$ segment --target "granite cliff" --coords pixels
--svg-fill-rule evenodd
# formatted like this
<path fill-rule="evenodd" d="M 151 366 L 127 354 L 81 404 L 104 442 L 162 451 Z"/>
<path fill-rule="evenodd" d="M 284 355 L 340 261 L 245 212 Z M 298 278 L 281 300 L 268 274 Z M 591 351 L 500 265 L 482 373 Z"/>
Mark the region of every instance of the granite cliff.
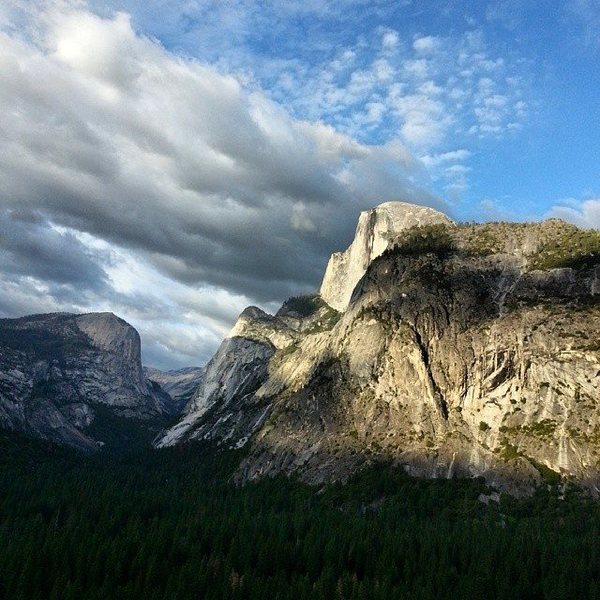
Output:
<path fill-rule="evenodd" d="M 146 421 L 174 414 L 176 409 L 172 400 L 159 386 L 148 381 L 143 374 L 140 353 L 140 339 L 136 330 L 124 321 L 111 313 L 95 313 L 80 315 L 56 313 L 19 318 L 0 320 L 0 425 L 4 428 L 88 450 L 97 449 L 103 440 L 94 436 L 93 429 L 98 412 L 137 421 Z"/>
<path fill-rule="evenodd" d="M 343 479 L 373 461 L 391 460 L 413 474 L 429 477 L 482 476 L 497 487 L 521 494 L 548 478 L 572 478 L 593 488 L 600 482 L 600 345 L 600 233 L 581 230 L 556 220 L 527 224 L 455 225 L 441 213 L 401 203 L 388 203 L 361 216 L 354 243 L 344 254 L 332 256 L 319 296 L 290 299 L 274 317 L 254 308 L 246 310 L 207 367 L 205 379 L 185 409 L 184 418 L 155 441 L 158 447 L 206 438 L 229 448 L 248 445 L 249 451 L 238 472 L 240 482 L 284 472 L 313 483 Z"/>
<path fill-rule="evenodd" d="M 451 224 L 452 222 L 447 216 L 431 208 L 400 202 L 387 202 L 360 214 L 354 238 L 351 244 L 345 251 L 331 254 L 319 292 L 322 299 L 330 306 L 339 311 L 344 311 L 348 306 L 353 290 L 366 271 L 371 262 L 383 252 L 398 233 L 410 227 L 428 225 L 438 223 Z"/>
<path fill-rule="evenodd" d="M 144 366 L 143 369 L 144 376 L 150 381 L 158 385 L 171 397 L 178 412 L 185 407 L 203 380 L 205 369 L 204 367 L 187 367 L 179 369 L 164 371 L 156 368 Z"/>

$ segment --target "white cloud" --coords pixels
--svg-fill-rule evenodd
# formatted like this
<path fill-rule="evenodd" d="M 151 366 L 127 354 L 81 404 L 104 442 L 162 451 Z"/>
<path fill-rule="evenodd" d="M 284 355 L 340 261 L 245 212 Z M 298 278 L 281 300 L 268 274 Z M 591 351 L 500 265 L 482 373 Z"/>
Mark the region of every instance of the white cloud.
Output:
<path fill-rule="evenodd" d="M 317 230 L 317 228 L 312 218 L 309 213 L 309 209 L 305 204 L 300 202 L 293 206 L 290 222 L 291 226 L 294 230 L 308 232 L 313 232 Z"/>
<path fill-rule="evenodd" d="M 429 54 L 436 51 L 441 47 L 442 43 L 440 38 L 433 36 L 421 36 L 415 38 L 413 44 L 413 49 L 419 54 Z"/>
<path fill-rule="evenodd" d="M 395 197 L 442 206 L 442 202 L 425 189 L 430 180 L 422 164 L 396 138 L 382 145 L 371 145 L 318 119 L 296 118 L 257 87 L 202 62 L 170 53 L 153 40 L 136 34 L 126 14 L 101 19 L 76 3 L 49 3 L 29 11 L 27 32 L 4 21 L 0 33 L 0 145 L 0 217 L 9 226 L 35 219 L 39 239 L 13 240 L 10 250 L 10 276 L 2 280 L 0 310 L 4 316 L 51 310 L 113 310 L 137 326 L 144 338 L 147 355 L 164 364 L 205 361 L 244 304 L 259 302 L 266 307 L 287 296 L 316 288 L 329 253 L 348 244 L 358 210 Z M 389 80 L 391 67 L 381 58 L 365 76 L 367 87 Z M 382 119 L 383 100 L 374 100 L 365 118 Z M 353 55 L 343 52 L 351 69 Z M 351 92 L 341 89 L 343 103 Z"/>
<path fill-rule="evenodd" d="M 398 46 L 399 42 L 399 33 L 393 30 L 388 30 L 383 33 L 382 40 L 382 44 L 384 49 L 389 50 L 394 50 Z"/>
<path fill-rule="evenodd" d="M 418 93 L 411 95 L 407 95 L 392 90 L 390 96 L 390 102 L 401 121 L 401 131 L 404 138 L 411 145 L 418 148 L 428 148 L 438 146 L 444 139 L 448 128 L 452 121 L 452 115 L 447 113 L 445 104 L 434 95 L 425 93 Z"/>
<path fill-rule="evenodd" d="M 423 80 L 430 76 L 430 64 L 427 59 L 419 58 L 417 59 L 408 59 L 402 64 L 405 75 L 412 79 Z"/>
<path fill-rule="evenodd" d="M 570 222 L 578 226 L 588 228 L 600 229 L 600 199 L 589 199 L 581 202 L 574 200 L 564 200 L 553 207 L 547 216 L 552 217 L 560 218 Z"/>
<path fill-rule="evenodd" d="M 423 155 L 421 158 L 425 165 L 434 167 L 444 163 L 455 161 L 462 161 L 466 160 L 471 156 L 471 152 L 466 149 L 458 149 L 434 155 Z"/>
<path fill-rule="evenodd" d="M 414 36 L 410 45 L 403 45 L 396 31 L 378 30 L 382 46 L 360 37 L 353 46 L 338 48 L 333 59 L 308 65 L 282 62 L 276 67 L 283 72 L 272 80 L 272 95 L 293 107 L 295 114 L 311 120 L 324 120 L 334 125 L 340 131 L 362 141 L 399 139 L 420 155 L 452 151 L 452 145 L 471 143 L 473 134 L 479 138 L 508 136 L 525 125 L 528 117 L 528 104 L 525 100 L 524 66 L 517 58 L 494 55 L 487 47 L 481 30 L 470 30 L 458 36 Z M 351 60 L 342 60 L 342 56 L 350 56 Z"/>

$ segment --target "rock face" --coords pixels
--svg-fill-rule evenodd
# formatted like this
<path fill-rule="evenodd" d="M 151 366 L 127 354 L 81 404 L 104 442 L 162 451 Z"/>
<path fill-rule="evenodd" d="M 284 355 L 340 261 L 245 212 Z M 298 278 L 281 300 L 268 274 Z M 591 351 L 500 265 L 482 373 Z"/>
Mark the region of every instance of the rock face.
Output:
<path fill-rule="evenodd" d="M 140 337 L 135 329 L 111 313 L 97 313 L 78 315 L 60 313 L 0 320 L 0 423 L 2 427 L 89 450 L 97 448 L 99 444 L 86 431 L 94 420 L 98 407 L 106 407 L 116 415 L 146 419 L 173 413 L 174 407 L 170 397 L 144 377 L 140 357 Z"/>
<path fill-rule="evenodd" d="M 256 422 L 250 406 L 246 406 L 245 399 L 253 397 L 254 393 L 267 377 L 267 367 L 270 359 L 278 348 L 283 349 L 294 341 L 293 332 L 279 317 L 274 317 L 255 307 L 248 307 L 241 315 L 230 333 L 206 367 L 204 378 L 185 410 L 183 419 L 157 441 L 156 445 L 160 447 L 171 446 L 185 439 L 212 438 L 215 434 L 219 439 L 222 437 L 218 422 L 214 427 L 212 421 L 203 418 L 210 408 L 213 413 L 213 422 L 218 414 L 227 416 L 227 429 L 234 429 L 234 419 L 241 419 L 245 431 L 250 435 L 254 431 Z"/>
<path fill-rule="evenodd" d="M 292 298 L 274 317 L 255 307 L 245 309 L 231 331 L 207 366 L 204 379 L 184 411 L 184 418 L 155 442 L 157 447 L 171 446 L 188 439 L 211 439 L 215 440 L 234 439 L 237 447 L 244 445 L 252 434 L 264 423 L 269 407 L 261 400 L 257 400 L 256 392 L 268 378 L 270 361 L 276 353 L 283 354 L 293 351 L 298 341 L 309 332 L 328 325 L 331 320 L 337 320 L 338 314 L 316 297 Z"/>
<path fill-rule="evenodd" d="M 400 202 L 388 202 L 360 214 L 354 240 L 346 251 L 332 254 L 328 263 L 320 290 L 320 294 L 324 301 L 338 311 L 344 311 L 348 306 L 353 290 L 366 271 L 371 262 L 383 253 L 391 242 L 404 230 L 414 226 L 435 224 L 436 223 L 451 224 L 452 222 L 447 216 L 431 208 Z"/>
<path fill-rule="evenodd" d="M 594 488 L 600 481 L 600 233 L 580 230 L 556 220 L 535 224 L 450 225 L 438 218 L 433 224 L 403 230 L 369 266 L 351 294 L 349 304 L 341 316 L 317 298 L 291 299 L 274 318 L 256 309 L 247 309 L 208 366 L 206 379 L 187 408 L 184 420 L 164 435 L 157 445 L 170 445 L 190 439 L 212 439 L 228 448 L 251 444 L 237 477 L 242 481 L 281 473 L 294 474 L 311 483 L 340 480 L 373 461 L 390 459 L 411 473 L 429 477 L 482 476 L 497 487 L 517 493 L 527 491 L 547 477 L 571 477 Z"/>
<path fill-rule="evenodd" d="M 143 367 L 144 376 L 149 380 L 157 384 L 171 397 L 178 412 L 182 410 L 192 397 L 204 379 L 205 367 L 190 367 L 174 370 L 164 371 L 150 367 Z"/>

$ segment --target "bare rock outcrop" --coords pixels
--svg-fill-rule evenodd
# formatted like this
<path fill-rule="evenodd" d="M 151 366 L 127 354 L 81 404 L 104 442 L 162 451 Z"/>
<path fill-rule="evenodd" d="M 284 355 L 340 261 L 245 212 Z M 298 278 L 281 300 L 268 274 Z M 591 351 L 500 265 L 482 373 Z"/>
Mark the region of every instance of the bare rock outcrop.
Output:
<path fill-rule="evenodd" d="M 116 415 L 147 420 L 174 412 L 171 398 L 143 376 L 140 354 L 140 339 L 136 330 L 124 321 L 111 313 L 94 313 L 82 315 L 55 313 L 21 318 L 0 320 L 0 423 L 2 427 L 88 450 L 98 448 L 97 440 L 86 432 L 94 420 L 98 409 L 103 407 Z"/>
<path fill-rule="evenodd" d="M 437 217 L 425 225 L 407 228 L 386 240 L 385 247 L 367 266 L 350 293 L 344 313 L 338 313 L 318 298 L 295 303 L 313 308 L 297 311 L 285 305 L 275 318 L 255 310 L 244 314 L 211 363 L 214 375 L 188 407 L 186 418 L 163 437 L 160 446 L 195 439 L 211 439 L 226 447 L 250 446 L 238 473 L 240 482 L 286 472 L 312 483 L 344 479 L 373 461 L 391 460 L 411 473 L 427 477 L 482 476 L 498 487 L 518 494 L 530 491 L 546 478 L 574 479 L 595 489 L 600 478 L 600 233 L 580 230 L 557 220 L 528 224 L 455 225 Z M 187 419 L 185 432 L 175 434 Z"/>
<path fill-rule="evenodd" d="M 320 296 L 325 302 L 338 311 L 344 311 L 348 305 L 354 288 L 366 271 L 371 262 L 385 251 L 390 243 L 398 237 L 402 231 L 414 226 L 427 225 L 438 223 L 448 224 L 453 223 L 447 216 L 431 208 L 402 202 L 387 202 L 360 214 L 353 242 L 345 251 L 331 254 L 320 289 Z"/>
<path fill-rule="evenodd" d="M 156 368 L 144 366 L 143 371 L 144 375 L 148 380 L 157 384 L 171 397 L 177 409 L 182 410 L 187 404 L 203 381 L 205 372 L 205 367 L 186 367 L 178 369 L 164 371 Z"/>

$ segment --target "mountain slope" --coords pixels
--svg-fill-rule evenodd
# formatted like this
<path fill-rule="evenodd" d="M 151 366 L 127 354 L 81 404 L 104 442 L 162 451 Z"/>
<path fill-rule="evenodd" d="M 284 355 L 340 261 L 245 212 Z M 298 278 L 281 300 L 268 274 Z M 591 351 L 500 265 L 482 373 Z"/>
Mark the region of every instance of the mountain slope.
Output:
<path fill-rule="evenodd" d="M 387 202 L 360 214 L 353 242 L 344 252 L 331 254 L 319 292 L 322 299 L 333 308 L 341 312 L 347 308 L 354 288 L 366 271 L 370 263 L 385 250 L 390 242 L 398 233 L 411 227 L 438 224 L 449 224 L 453 222 L 445 215 L 428 207 L 414 205 L 402 202 Z"/>
<path fill-rule="evenodd" d="M 178 410 L 181 410 L 191 398 L 202 381 L 204 377 L 205 367 L 187 367 L 175 370 L 163 371 L 159 369 L 150 367 L 143 367 L 144 376 L 149 380 L 159 385 L 173 400 Z"/>
<path fill-rule="evenodd" d="M 371 263 L 354 290 L 345 313 L 314 328 L 301 325 L 314 314 L 297 319 L 292 328 L 284 316 L 246 315 L 244 326 L 236 326 L 236 345 L 255 349 L 262 343 L 263 353 L 248 363 L 235 348 L 220 348 L 211 365 L 216 372 L 227 362 L 227 379 L 253 382 L 242 389 L 213 386 L 199 404 L 188 404 L 184 427 L 167 432 L 158 445 L 168 445 L 195 438 L 213 439 L 233 448 L 250 442 L 250 451 L 238 475 L 241 480 L 291 472 L 312 483 L 342 479 L 375 460 L 392 458 L 413 474 L 437 477 L 484 475 L 491 483 L 516 492 L 526 490 L 554 473 L 594 485 L 599 476 L 600 418 L 598 411 L 600 372 L 600 233 L 582 231 L 559 221 L 530 224 L 451 225 L 440 221 L 421 227 L 413 227 L 390 234 L 387 249 Z"/>
<path fill-rule="evenodd" d="M 82 315 L 57 313 L 20 318 L 0 320 L 0 425 L 5 428 L 89 450 L 97 449 L 99 441 L 88 433 L 99 409 L 104 407 L 113 415 L 126 418 L 148 420 L 174 414 L 173 401 L 159 387 L 150 383 L 143 375 L 140 356 L 140 338 L 135 329 L 111 313 L 94 313 Z"/>

